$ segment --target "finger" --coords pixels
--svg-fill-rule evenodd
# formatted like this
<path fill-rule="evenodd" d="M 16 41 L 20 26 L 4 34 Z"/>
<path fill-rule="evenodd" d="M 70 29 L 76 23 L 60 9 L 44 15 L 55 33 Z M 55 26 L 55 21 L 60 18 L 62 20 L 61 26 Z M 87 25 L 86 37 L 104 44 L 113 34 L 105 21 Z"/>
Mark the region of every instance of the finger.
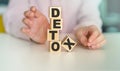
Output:
<path fill-rule="evenodd" d="M 34 6 L 33 5 L 30 9 L 30 11 L 35 12 L 37 11 L 36 7 Z"/>
<path fill-rule="evenodd" d="M 92 46 L 92 47 L 90 48 L 95 49 L 102 47 L 106 42 L 106 40 L 105 40 L 101 41 L 101 42 L 97 44 Z"/>
<path fill-rule="evenodd" d="M 26 11 L 24 14 L 26 18 L 31 18 L 29 19 L 34 18 L 35 15 L 34 12 L 30 11 Z"/>
<path fill-rule="evenodd" d="M 43 14 L 41 12 L 37 10 L 35 6 L 33 6 L 30 8 L 30 12 L 31 11 L 35 13 L 35 17 L 39 17 Z"/>
<path fill-rule="evenodd" d="M 99 43 L 104 40 L 106 39 L 104 37 L 102 33 L 95 41 L 91 42 L 91 45 L 95 45 Z"/>
<path fill-rule="evenodd" d="M 83 37 L 82 40 L 84 46 L 87 46 L 87 38 L 85 37 Z"/>
<path fill-rule="evenodd" d="M 104 41 L 102 41 L 99 45 L 98 43 L 97 48 L 103 47 L 105 45 L 106 41 L 105 39 Z"/>
<path fill-rule="evenodd" d="M 90 33 L 90 36 L 88 40 L 90 42 L 94 41 L 97 37 L 98 37 L 99 33 L 98 31 L 93 31 L 91 35 Z"/>
<path fill-rule="evenodd" d="M 30 11 L 25 11 L 24 14 L 24 16 L 28 18 L 29 16 Z"/>
<path fill-rule="evenodd" d="M 31 26 L 32 28 L 32 23 L 29 19 L 25 18 L 24 17 L 23 22 L 24 24 L 30 28 Z"/>
<path fill-rule="evenodd" d="M 80 39 L 80 43 L 84 46 L 87 46 L 87 37 L 85 37 L 84 35 L 79 38 Z"/>
<path fill-rule="evenodd" d="M 31 18 L 31 19 L 35 17 L 35 13 L 31 11 L 30 10 L 29 18 Z"/>
<path fill-rule="evenodd" d="M 30 34 L 30 29 L 26 27 L 22 28 L 21 31 L 25 34 L 30 37 L 31 33 Z"/>
<path fill-rule="evenodd" d="M 44 15 L 40 12 L 40 11 L 36 9 L 37 10 L 33 13 L 35 13 L 35 17 L 38 18 Z"/>

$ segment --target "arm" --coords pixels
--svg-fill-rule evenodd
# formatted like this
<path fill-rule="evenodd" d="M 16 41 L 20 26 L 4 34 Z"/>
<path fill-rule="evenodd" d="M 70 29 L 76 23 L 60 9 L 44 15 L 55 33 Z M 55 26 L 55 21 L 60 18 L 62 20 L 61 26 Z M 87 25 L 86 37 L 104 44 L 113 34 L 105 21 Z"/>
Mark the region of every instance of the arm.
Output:
<path fill-rule="evenodd" d="M 75 30 L 79 28 L 79 27 L 86 26 L 94 25 L 101 31 L 102 22 L 100 18 L 99 8 L 98 10 L 98 8 L 101 1 L 102 0 L 82 0 L 82 4 L 80 5 L 80 9 L 78 13 L 78 17 L 77 21 L 78 19 L 78 24 L 75 28 Z"/>
<path fill-rule="evenodd" d="M 90 49 L 96 49 L 102 47 L 106 42 L 105 38 L 102 32 L 101 31 L 102 21 L 101 21 L 99 12 L 98 8 L 100 1 L 101 0 L 83 0 L 79 13 L 78 19 L 78 23 L 77 27 L 75 27 L 76 36 L 78 39 L 81 45 L 82 45 L 89 48 Z"/>
<path fill-rule="evenodd" d="M 29 38 L 25 36 L 27 35 L 25 35 L 21 32 L 21 28 L 25 26 L 22 22 L 22 20 L 24 17 L 24 10 L 25 12 L 28 8 L 29 7 L 28 0 L 10 0 L 10 1 L 7 12 L 5 13 L 4 18 L 4 22 L 5 28 L 7 33 L 13 36 L 24 39 L 29 39 Z"/>

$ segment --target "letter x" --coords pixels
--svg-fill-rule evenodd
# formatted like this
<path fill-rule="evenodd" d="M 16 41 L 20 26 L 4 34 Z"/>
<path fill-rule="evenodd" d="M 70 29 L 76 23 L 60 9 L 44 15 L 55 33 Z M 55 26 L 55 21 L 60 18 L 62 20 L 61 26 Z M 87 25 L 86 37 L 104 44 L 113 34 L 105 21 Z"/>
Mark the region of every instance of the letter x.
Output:
<path fill-rule="evenodd" d="M 64 43 L 64 45 L 68 45 L 69 49 L 70 51 L 72 47 L 73 46 L 75 45 L 75 43 L 70 42 L 70 39 L 68 37 L 67 42 Z"/>

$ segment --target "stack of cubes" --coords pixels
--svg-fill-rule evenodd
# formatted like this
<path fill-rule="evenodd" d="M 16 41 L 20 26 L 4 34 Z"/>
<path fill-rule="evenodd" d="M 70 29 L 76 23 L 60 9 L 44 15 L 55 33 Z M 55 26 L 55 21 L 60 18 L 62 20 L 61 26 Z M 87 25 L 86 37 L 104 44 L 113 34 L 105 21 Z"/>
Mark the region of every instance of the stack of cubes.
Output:
<path fill-rule="evenodd" d="M 61 8 L 62 7 L 50 7 L 50 11 L 49 9 L 50 13 L 49 11 L 50 23 L 50 29 L 48 29 L 47 36 L 47 41 L 49 41 L 50 52 L 61 52 L 61 46 L 65 48 L 66 50 L 70 51 L 75 47 L 77 43 L 74 41 L 68 36 L 65 37 L 61 43 L 60 39 L 60 35 L 59 37 L 60 32 L 58 31 L 62 30 L 62 25 L 63 21 L 61 15 L 62 15 Z"/>

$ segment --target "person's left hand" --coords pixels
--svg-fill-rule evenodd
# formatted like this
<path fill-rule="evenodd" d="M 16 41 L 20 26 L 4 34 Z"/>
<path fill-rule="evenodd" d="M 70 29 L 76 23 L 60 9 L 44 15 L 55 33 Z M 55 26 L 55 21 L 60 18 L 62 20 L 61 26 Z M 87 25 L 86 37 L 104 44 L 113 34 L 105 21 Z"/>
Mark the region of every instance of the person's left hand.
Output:
<path fill-rule="evenodd" d="M 76 31 L 76 35 L 81 45 L 82 45 L 89 48 L 90 49 L 96 49 L 102 47 L 106 42 L 104 35 L 101 33 L 95 25 L 92 25 L 90 26 L 81 27 Z"/>

